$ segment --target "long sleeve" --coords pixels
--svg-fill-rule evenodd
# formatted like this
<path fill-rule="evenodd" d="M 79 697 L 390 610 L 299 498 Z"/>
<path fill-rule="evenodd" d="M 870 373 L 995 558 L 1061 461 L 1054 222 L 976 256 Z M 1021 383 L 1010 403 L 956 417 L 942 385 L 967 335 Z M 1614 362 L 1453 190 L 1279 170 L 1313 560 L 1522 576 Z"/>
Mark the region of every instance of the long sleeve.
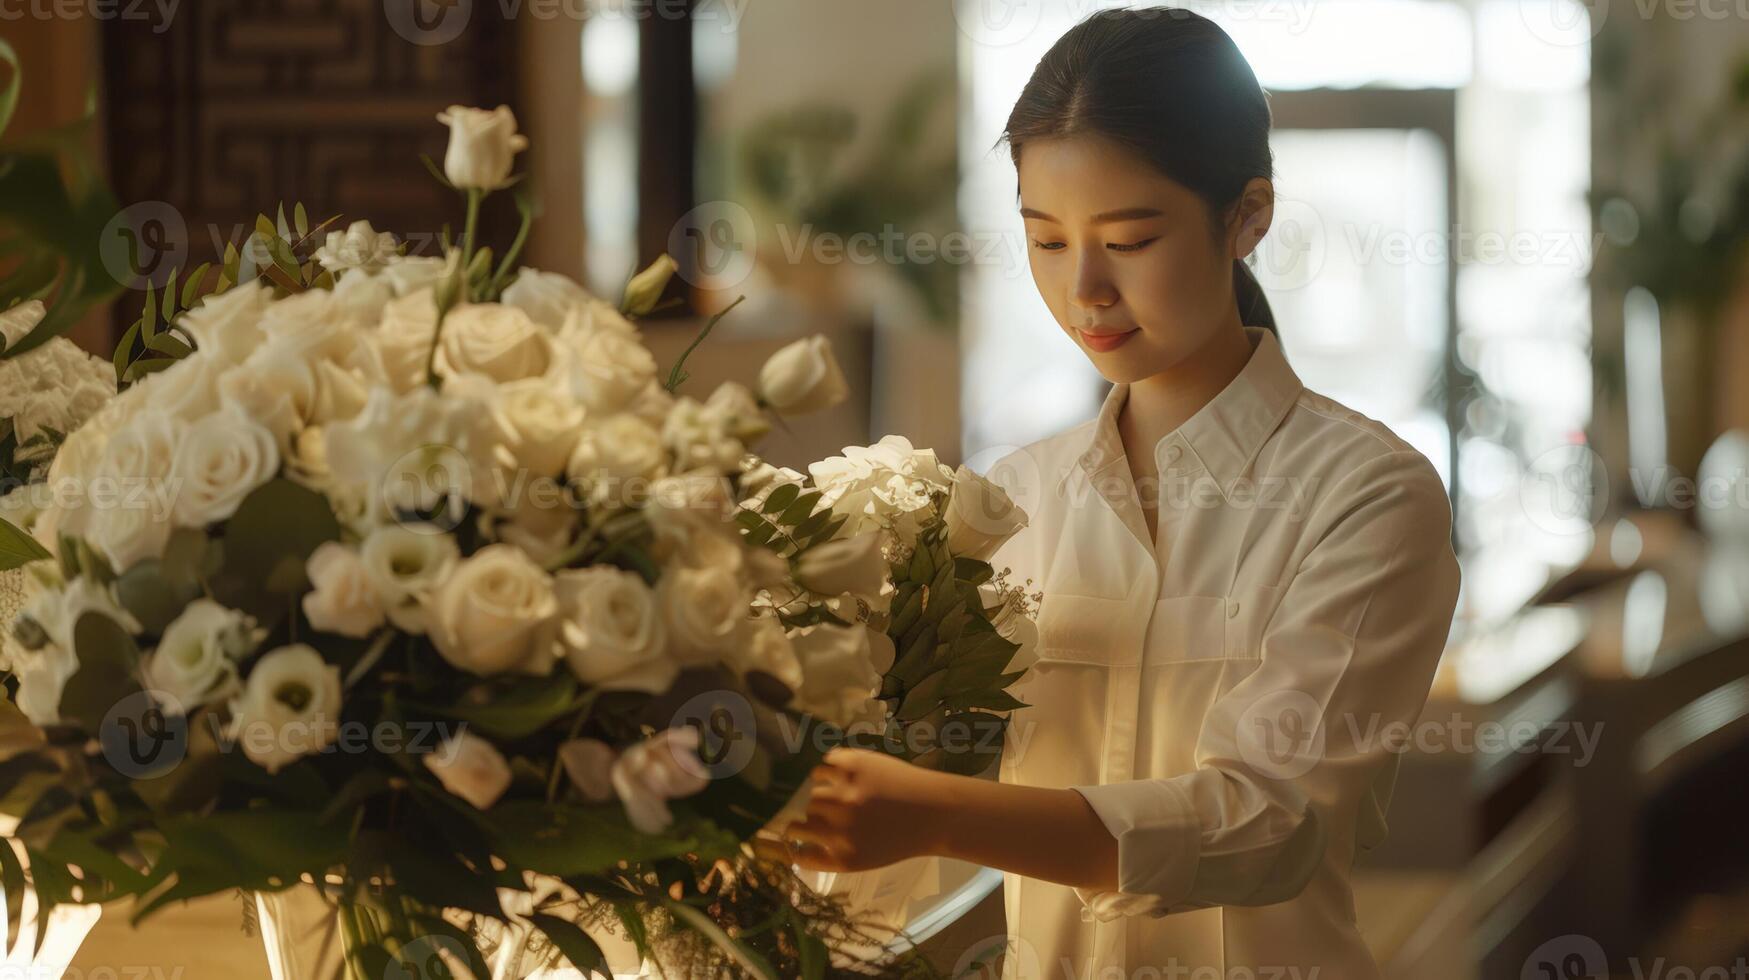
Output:
<path fill-rule="evenodd" d="M 1399 756 L 1388 734 L 1416 723 L 1450 630 L 1460 583 L 1459 565 L 1450 545 L 1451 514 L 1442 482 L 1428 460 L 1411 450 L 1395 450 L 1372 458 L 1341 477 L 1307 514 L 1298 515 L 1314 544 L 1306 550 L 1261 636 L 1258 666 L 1212 704 L 1197 735 L 1194 770 L 1171 777 L 1072 787 L 1086 798 L 1119 843 L 1119 891 L 1075 890 L 1088 910 L 1099 918 L 1141 914 L 1157 916 L 1216 905 L 1264 905 L 1291 899 L 1303 889 L 1338 834 L 1351 844 L 1360 826 L 1379 831 Z"/>

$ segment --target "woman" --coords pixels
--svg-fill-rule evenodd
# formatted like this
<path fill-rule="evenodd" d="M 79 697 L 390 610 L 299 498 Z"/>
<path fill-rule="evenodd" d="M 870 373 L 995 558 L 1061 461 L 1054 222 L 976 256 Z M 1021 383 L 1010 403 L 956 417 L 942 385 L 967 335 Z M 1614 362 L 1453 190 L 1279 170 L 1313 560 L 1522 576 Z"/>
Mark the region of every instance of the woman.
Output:
<path fill-rule="evenodd" d="M 1042 59 L 1007 122 L 1035 282 L 1063 330 L 1113 386 L 1096 419 L 1008 454 L 990 472 L 1031 514 L 1031 523 L 993 558 L 1040 588 L 1038 661 L 1021 681 L 998 782 L 930 772 L 866 751 L 835 749 L 820 768 L 805 820 L 790 827 L 798 864 L 852 871 L 924 854 L 956 857 L 1005 870 L 1009 977 L 1378 976 L 1356 924 L 1348 874 L 1357 852 L 1380 841 L 1399 755 L 1381 734 L 1417 720 L 1452 622 L 1460 581 L 1444 484 L 1430 463 L 1383 424 L 1303 387 L 1283 356 L 1268 305 L 1243 261 L 1268 231 L 1273 206 L 1268 104 L 1250 68 L 1222 30 L 1190 12 L 1162 8 L 1100 12 L 1070 31 Z"/>

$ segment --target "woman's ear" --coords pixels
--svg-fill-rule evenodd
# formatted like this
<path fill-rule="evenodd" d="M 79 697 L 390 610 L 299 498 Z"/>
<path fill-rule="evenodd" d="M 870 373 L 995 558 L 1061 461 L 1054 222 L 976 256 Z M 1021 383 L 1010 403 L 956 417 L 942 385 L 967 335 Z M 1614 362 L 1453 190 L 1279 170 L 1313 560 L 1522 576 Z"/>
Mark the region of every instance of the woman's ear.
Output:
<path fill-rule="evenodd" d="M 1235 208 L 1236 228 L 1228 243 L 1234 259 L 1243 259 L 1253 252 L 1269 229 L 1272 220 L 1274 197 L 1272 184 L 1268 179 L 1259 177 L 1249 180 Z"/>

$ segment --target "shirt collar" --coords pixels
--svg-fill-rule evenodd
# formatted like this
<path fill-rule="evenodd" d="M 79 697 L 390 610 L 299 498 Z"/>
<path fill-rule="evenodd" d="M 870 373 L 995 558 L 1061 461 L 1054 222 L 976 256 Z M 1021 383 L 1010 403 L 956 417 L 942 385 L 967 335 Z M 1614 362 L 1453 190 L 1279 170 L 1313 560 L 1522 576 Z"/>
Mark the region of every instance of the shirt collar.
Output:
<path fill-rule="evenodd" d="M 1236 480 L 1246 472 L 1267 437 L 1275 430 L 1304 389 L 1301 381 L 1287 361 L 1275 334 L 1261 327 L 1244 326 L 1254 351 L 1244 367 L 1220 392 L 1174 431 L 1161 438 L 1154 448 L 1156 466 L 1163 471 L 1179 457 L 1190 457 L 1213 478 L 1224 498 L 1229 498 Z M 1127 382 L 1112 385 L 1093 424 L 1087 442 L 1078 459 L 1079 469 L 1090 476 L 1125 457 L 1116 419 L 1130 391 Z"/>

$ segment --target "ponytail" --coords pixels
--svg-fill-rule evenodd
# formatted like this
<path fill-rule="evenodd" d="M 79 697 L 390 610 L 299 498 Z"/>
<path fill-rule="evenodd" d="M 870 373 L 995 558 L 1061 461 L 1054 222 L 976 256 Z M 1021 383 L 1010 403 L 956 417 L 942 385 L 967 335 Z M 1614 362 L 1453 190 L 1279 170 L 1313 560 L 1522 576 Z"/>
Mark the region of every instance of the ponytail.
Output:
<path fill-rule="evenodd" d="M 1272 310 L 1259 282 L 1250 268 L 1242 259 L 1234 259 L 1234 292 L 1241 324 L 1261 327 L 1280 338 Z"/>

